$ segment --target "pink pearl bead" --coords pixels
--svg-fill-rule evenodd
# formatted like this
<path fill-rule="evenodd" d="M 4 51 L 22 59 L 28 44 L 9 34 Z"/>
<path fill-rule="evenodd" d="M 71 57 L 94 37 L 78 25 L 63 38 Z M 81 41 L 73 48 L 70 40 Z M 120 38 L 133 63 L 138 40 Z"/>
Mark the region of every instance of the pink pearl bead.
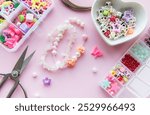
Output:
<path fill-rule="evenodd" d="M 88 39 L 88 35 L 87 34 L 83 34 L 82 37 L 84 41 L 87 41 Z"/>

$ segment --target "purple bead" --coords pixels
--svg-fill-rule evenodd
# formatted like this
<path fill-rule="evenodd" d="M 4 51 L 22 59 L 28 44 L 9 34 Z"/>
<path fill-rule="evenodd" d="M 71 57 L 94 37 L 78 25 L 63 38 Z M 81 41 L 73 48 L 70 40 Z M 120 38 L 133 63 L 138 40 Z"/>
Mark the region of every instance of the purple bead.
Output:
<path fill-rule="evenodd" d="M 123 19 L 127 22 L 129 22 L 129 19 L 130 21 L 133 17 L 133 11 L 132 10 L 129 10 L 125 11 L 123 16 L 122 19 Z"/>
<path fill-rule="evenodd" d="M 51 82 L 51 81 L 52 80 L 47 77 L 43 79 L 43 84 L 46 86 L 50 86 Z"/>
<path fill-rule="evenodd" d="M 30 29 L 26 23 L 22 23 L 20 26 L 20 28 L 23 32 L 27 33 L 29 29 Z"/>

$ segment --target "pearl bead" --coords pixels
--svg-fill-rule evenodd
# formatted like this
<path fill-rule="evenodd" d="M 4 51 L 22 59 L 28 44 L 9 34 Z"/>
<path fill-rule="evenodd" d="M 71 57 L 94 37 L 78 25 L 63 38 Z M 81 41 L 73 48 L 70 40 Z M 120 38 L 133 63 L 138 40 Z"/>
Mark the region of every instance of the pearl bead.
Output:
<path fill-rule="evenodd" d="M 92 70 L 93 73 L 97 73 L 98 71 L 96 67 L 93 67 Z"/>
<path fill-rule="evenodd" d="M 55 50 L 53 50 L 52 53 L 55 57 L 57 55 L 57 51 Z"/>
<path fill-rule="evenodd" d="M 88 38 L 87 34 L 83 34 L 82 37 L 82 38 L 85 42 L 89 39 Z"/>
<path fill-rule="evenodd" d="M 35 72 L 32 74 L 33 78 L 37 78 L 38 74 Z"/>
<path fill-rule="evenodd" d="M 76 60 L 77 60 L 78 57 L 76 56 L 71 57 Z"/>
<path fill-rule="evenodd" d="M 76 56 L 79 57 L 82 55 L 78 52 L 76 52 Z"/>
<path fill-rule="evenodd" d="M 57 47 L 53 45 L 52 48 L 54 50 L 58 49 L 57 48 Z"/>
<path fill-rule="evenodd" d="M 58 37 L 61 38 L 63 37 L 63 34 L 59 33 L 61 34 L 58 34 Z"/>
<path fill-rule="evenodd" d="M 58 42 L 56 41 L 55 40 L 54 44 L 57 48 L 58 45 Z"/>
<path fill-rule="evenodd" d="M 86 23 L 82 23 L 80 24 L 81 28 L 84 28 L 85 24 Z"/>
<path fill-rule="evenodd" d="M 40 97 L 39 93 L 35 93 L 35 95 L 33 95 L 37 98 L 41 98 Z"/>
<path fill-rule="evenodd" d="M 58 37 L 56 37 L 56 41 L 59 42 L 60 40 L 60 38 Z"/>

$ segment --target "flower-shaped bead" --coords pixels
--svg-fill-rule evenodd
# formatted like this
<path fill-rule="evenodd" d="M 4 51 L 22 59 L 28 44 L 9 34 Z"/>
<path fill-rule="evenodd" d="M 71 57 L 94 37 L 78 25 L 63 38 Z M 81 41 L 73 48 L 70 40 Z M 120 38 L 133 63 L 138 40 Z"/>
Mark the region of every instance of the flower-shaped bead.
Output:
<path fill-rule="evenodd" d="M 84 54 L 85 52 L 85 47 L 81 46 L 80 45 L 77 49 L 77 50 L 80 54 Z"/>
<path fill-rule="evenodd" d="M 77 60 L 73 58 L 72 59 L 68 59 L 66 63 L 67 65 L 67 67 L 71 68 L 75 66 Z"/>

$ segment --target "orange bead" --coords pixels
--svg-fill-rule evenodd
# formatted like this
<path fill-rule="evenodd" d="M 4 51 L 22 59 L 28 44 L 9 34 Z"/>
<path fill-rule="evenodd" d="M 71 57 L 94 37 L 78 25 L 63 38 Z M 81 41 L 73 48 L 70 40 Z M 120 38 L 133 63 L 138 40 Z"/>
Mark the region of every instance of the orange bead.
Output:
<path fill-rule="evenodd" d="M 129 28 L 127 32 L 128 36 L 129 35 L 134 33 L 134 29 L 133 28 Z"/>
<path fill-rule="evenodd" d="M 75 66 L 76 62 L 76 60 L 74 59 L 71 59 L 67 60 L 67 67 L 71 68 Z"/>
<path fill-rule="evenodd" d="M 77 48 L 77 50 L 80 54 L 84 54 L 85 52 L 85 48 L 82 46 L 81 46 Z"/>

